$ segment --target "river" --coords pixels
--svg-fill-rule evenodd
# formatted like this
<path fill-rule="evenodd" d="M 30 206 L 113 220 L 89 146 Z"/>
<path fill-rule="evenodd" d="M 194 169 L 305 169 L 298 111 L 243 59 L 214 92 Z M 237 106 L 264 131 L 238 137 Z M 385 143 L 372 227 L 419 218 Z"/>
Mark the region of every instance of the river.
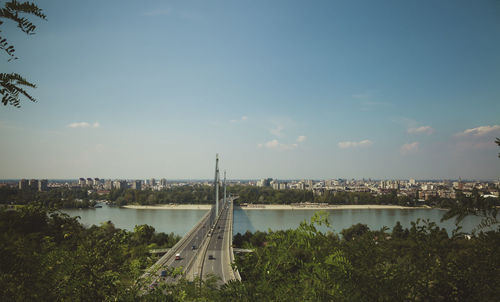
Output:
<path fill-rule="evenodd" d="M 203 210 L 182 210 L 134 209 L 104 206 L 102 208 L 92 209 L 67 209 L 63 211 L 71 216 L 79 216 L 81 223 L 87 226 L 100 224 L 110 220 L 116 227 L 131 230 L 137 225 L 146 224 L 153 226 L 158 232 L 172 233 L 184 236 L 201 218 L 207 212 Z M 331 226 L 330 230 L 337 232 L 354 224 L 359 223 L 367 224 L 372 230 L 377 230 L 385 226 L 392 228 L 399 220 L 404 227 L 410 227 L 412 221 L 419 219 L 427 219 L 447 229 L 450 234 L 455 227 L 453 219 L 441 223 L 440 220 L 445 211 L 437 209 L 344 209 L 340 210 L 326 210 Z M 243 210 L 235 207 L 233 230 L 234 234 L 249 231 L 283 230 L 298 227 L 303 220 L 310 221 L 316 210 Z M 481 220 L 476 217 L 468 217 L 462 222 L 463 232 L 470 232 Z"/>

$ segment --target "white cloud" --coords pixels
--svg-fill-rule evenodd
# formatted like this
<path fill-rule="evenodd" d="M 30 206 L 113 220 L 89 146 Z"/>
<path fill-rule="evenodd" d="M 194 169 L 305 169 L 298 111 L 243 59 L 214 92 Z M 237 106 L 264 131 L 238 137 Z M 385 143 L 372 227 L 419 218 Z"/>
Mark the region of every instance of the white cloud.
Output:
<path fill-rule="evenodd" d="M 295 143 L 291 144 L 287 144 L 281 143 L 276 139 L 274 139 L 272 140 L 267 142 L 263 144 L 261 143 L 260 143 L 256 145 L 260 148 L 266 147 L 264 148 L 270 149 L 283 151 L 285 150 L 289 150 L 296 149 L 298 146 L 299 145 Z"/>
<path fill-rule="evenodd" d="M 247 116 L 243 116 L 239 119 L 233 119 L 228 122 L 232 123 L 243 122 L 247 120 L 248 118 Z"/>
<path fill-rule="evenodd" d="M 279 124 L 274 128 L 270 129 L 270 133 L 275 136 L 279 137 L 283 136 L 283 134 L 284 126 L 280 124 Z"/>
<path fill-rule="evenodd" d="M 87 122 L 75 122 L 68 125 L 69 128 L 87 128 L 91 127 L 94 128 L 98 128 L 100 127 L 100 123 L 98 122 L 94 122 L 96 123 L 91 124 Z"/>
<path fill-rule="evenodd" d="M 419 142 L 414 142 L 412 143 L 405 144 L 401 146 L 400 151 L 403 154 L 409 154 L 418 152 Z"/>
<path fill-rule="evenodd" d="M 431 135 L 433 132 L 434 134 L 434 129 L 430 126 L 423 126 L 419 127 L 409 128 L 408 131 L 409 134 L 424 134 Z"/>
<path fill-rule="evenodd" d="M 307 137 L 302 135 L 297 137 L 296 142 L 297 143 L 284 144 L 286 143 L 281 143 L 276 139 L 274 139 L 263 144 L 261 143 L 257 144 L 258 148 L 262 148 L 264 147 L 268 149 L 281 150 L 281 151 L 286 150 L 290 150 L 298 148 L 299 144 L 305 141 Z"/>
<path fill-rule="evenodd" d="M 371 146 L 374 143 L 370 140 L 363 140 L 359 142 L 349 141 L 339 142 L 338 145 L 338 147 L 344 149 L 348 148 L 367 147 Z"/>
<path fill-rule="evenodd" d="M 279 143 L 275 138 L 274 140 L 266 142 L 264 145 L 267 149 L 268 148 L 273 149 L 278 148 L 280 144 Z"/>
<path fill-rule="evenodd" d="M 479 137 L 489 135 L 489 134 L 500 133 L 500 125 L 495 125 L 491 126 L 487 125 L 488 126 L 482 126 L 474 128 L 467 129 L 462 132 L 456 134 L 456 136 L 462 136 Z"/>

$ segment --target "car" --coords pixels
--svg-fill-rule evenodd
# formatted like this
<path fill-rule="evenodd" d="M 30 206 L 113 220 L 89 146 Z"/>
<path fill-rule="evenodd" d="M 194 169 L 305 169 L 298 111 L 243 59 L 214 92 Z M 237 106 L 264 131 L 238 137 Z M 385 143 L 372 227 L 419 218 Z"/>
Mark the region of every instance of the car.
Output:
<path fill-rule="evenodd" d="M 167 272 L 168 271 L 164 270 L 162 272 L 161 270 L 160 276 L 163 277 L 167 277 Z"/>
<path fill-rule="evenodd" d="M 153 289 L 157 288 L 158 284 L 156 280 L 154 283 L 153 281 L 153 283 L 149 285 L 149 289 L 151 290 L 155 290 Z"/>
<path fill-rule="evenodd" d="M 195 250 L 197 248 L 196 245 L 192 245 L 192 250 Z"/>
<path fill-rule="evenodd" d="M 210 260 L 211 260 L 215 259 L 213 255 L 209 255 L 208 258 Z"/>
<path fill-rule="evenodd" d="M 219 234 L 218 239 L 222 239 L 222 235 L 221 237 Z"/>
<path fill-rule="evenodd" d="M 179 253 L 178 252 L 175 256 L 175 260 L 181 260 L 181 254 Z"/>

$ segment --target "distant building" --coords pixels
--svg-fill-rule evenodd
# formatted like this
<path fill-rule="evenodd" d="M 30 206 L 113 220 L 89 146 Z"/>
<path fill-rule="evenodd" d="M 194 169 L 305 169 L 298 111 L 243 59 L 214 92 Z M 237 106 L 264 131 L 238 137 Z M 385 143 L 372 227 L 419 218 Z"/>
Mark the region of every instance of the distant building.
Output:
<path fill-rule="evenodd" d="M 98 186 L 100 183 L 100 179 L 98 178 L 94 178 L 93 180 L 93 184 L 94 186 Z"/>
<path fill-rule="evenodd" d="M 48 181 L 47 179 L 43 179 L 38 182 L 38 191 L 39 191 L 43 192 L 48 191 Z"/>
<path fill-rule="evenodd" d="M 139 190 L 141 190 L 141 186 L 142 182 L 141 180 L 135 180 L 132 184 L 132 189 Z"/>
<path fill-rule="evenodd" d="M 21 179 L 19 182 L 19 189 L 22 190 L 27 190 L 29 187 L 29 181 L 26 179 Z"/>
<path fill-rule="evenodd" d="M 86 182 L 85 178 L 79 178 L 79 183 L 77 183 L 81 186 L 83 186 L 87 183 Z"/>
<path fill-rule="evenodd" d="M 265 178 L 267 179 L 262 179 L 257 182 L 257 186 L 262 187 L 269 187 L 271 184 L 272 178 Z"/>
<path fill-rule="evenodd" d="M 283 190 L 287 189 L 287 183 L 285 182 L 283 182 L 279 184 L 279 190 Z"/>
<path fill-rule="evenodd" d="M 111 180 L 106 180 L 104 184 L 104 188 L 107 190 L 112 190 L 114 188 L 113 183 Z"/>
<path fill-rule="evenodd" d="M 156 180 L 153 178 L 151 178 L 150 181 L 150 186 L 153 187 L 156 185 Z"/>
<path fill-rule="evenodd" d="M 116 180 L 113 185 L 114 188 L 117 189 L 123 189 L 127 188 L 127 182 L 122 180 Z"/>
<path fill-rule="evenodd" d="M 275 180 L 274 180 L 270 182 L 271 187 L 275 190 L 279 190 L 279 182 Z"/>
<path fill-rule="evenodd" d="M 93 179 L 91 178 L 87 178 L 86 181 L 86 185 L 88 186 L 92 186 L 93 184 Z"/>
<path fill-rule="evenodd" d="M 167 185 L 167 180 L 164 178 L 163 177 L 160 181 L 160 185 L 164 187 L 168 186 Z"/>
<path fill-rule="evenodd" d="M 35 190 L 39 189 L 38 188 L 38 180 L 34 179 L 30 179 L 29 181 L 29 185 L 30 189 Z"/>

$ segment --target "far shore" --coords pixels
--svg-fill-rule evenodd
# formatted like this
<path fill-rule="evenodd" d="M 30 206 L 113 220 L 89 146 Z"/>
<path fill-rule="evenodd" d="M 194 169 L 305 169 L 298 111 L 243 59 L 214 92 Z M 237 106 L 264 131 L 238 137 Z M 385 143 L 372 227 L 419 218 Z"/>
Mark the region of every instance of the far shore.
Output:
<path fill-rule="evenodd" d="M 341 210 L 364 209 L 430 209 L 431 207 L 427 206 L 411 207 L 395 205 L 306 205 L 308 204 L 300 205 L 267 204 L 249 204 L 245 206 L 235 206 L 243 210 Z M 171 210 L 209 210 L 212 206 L 209 204 L 158 204 L 156 205 L 128 205 L 122 206 L 123 208 L 140 209 Z"/>
<path fill-rule="evenodd" d="M 121 206 L 122 208 L 139 209 L 144 209 L 165 210 L 208 210 L 212 207 L 211 206 L 210 204 L 158 204 L 154 205 L 129 205 Z"/>
<path fill-rule="evenodd" d="M 395 205 L 306 205 L 293 205 L 271 204 L 250 204 L 246 206 L 239 207 L 244 210 L 308 210 L 340 210 L 363 209 L 427 209 L 432 207 L 426 206 L 414 207 L 410 207 Z"/>

